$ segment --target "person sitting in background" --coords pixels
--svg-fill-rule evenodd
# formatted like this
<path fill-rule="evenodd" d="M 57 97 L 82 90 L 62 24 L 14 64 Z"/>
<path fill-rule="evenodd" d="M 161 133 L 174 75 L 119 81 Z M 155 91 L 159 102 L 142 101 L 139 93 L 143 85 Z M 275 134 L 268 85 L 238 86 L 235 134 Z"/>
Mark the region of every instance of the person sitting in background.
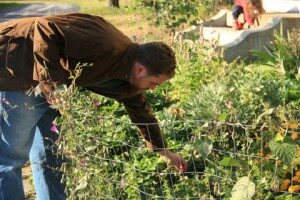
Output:
<path fill-rule="evenodd" d="M 234 21 L 233 24 L 233 28 L 236 30 L 242 30 L 244 27 L 245 22 L 247 22 L 249 27 L 256 27 L 255 23 L 254 23 L 256 18 L 257 20 L 257 15 L 265 13 L 265 11 L 263 8 L 261 0 L 235 0 L 235 5 L 234 5 L 232 13 Z M 239 17 L 243 12 L 244 18 L 245 19 L 241 22 L 239 21 Z"/>

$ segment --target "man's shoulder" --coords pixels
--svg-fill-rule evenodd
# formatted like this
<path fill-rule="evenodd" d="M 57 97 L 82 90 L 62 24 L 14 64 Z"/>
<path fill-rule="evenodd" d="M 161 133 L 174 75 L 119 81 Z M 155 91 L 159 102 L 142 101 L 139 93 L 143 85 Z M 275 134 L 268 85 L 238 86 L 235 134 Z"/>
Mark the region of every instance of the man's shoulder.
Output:
<path fill-rule="evenodd" d="M 42 16 L 36 19 L 40 20 L 53 21 L 53 22 L 58 21 L 66 21 L 75 22 L 79 23 L 89 21 L 100 21 L 105 20 L 100 16 L 83 13 L 68 13 L 68 14 L 50 15 L 46 16 Z"/>

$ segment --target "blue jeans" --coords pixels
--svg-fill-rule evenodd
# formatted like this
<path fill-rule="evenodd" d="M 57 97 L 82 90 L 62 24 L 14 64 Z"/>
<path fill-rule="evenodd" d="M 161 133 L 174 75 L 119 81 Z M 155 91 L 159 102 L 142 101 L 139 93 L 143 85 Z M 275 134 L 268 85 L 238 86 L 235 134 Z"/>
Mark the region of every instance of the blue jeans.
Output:
<path fill-rule="evenodd" d="M 240 14 L 244 13 L 243 8 L 242 6 L 236 5 L 233 7 L 232 13 L 233 19 L 236 20 L 237 20 L 240 15 Z"/>
<path fill-rule="evenodd" d="M 38 200 L 59 200 L 66 199 L 64 192 L 64 184 L 60 184 L 61 174 L 58 170 L 62 162 L 55 154 L 56 150 L 54 143 L 59 136 L 50 131 L 51 123 L 57 115 L 55 111 L 49 107 L 49 105 L 44 98 L 40 96 L 28 95 L 23 91 L 3 92 L 0 91 L 0 133 L 1 137 L 0 142 L 0 200 L 25 200 L 22 179 L 22 174 L 21 169 L 29 157 L 32 164 L 32 169 L 37 197 Z"/>

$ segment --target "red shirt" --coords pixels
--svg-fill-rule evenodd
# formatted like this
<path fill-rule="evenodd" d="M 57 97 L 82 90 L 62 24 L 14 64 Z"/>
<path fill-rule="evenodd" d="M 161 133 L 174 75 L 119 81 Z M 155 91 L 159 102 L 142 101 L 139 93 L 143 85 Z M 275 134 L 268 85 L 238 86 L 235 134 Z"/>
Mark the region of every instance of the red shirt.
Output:
<path fill-rule="evenodd" d="M 235 5 L 238 5 L 242 7 L 243 8 L 244 16 L 245 21 L 248 22 L 249 25 L 253 25 L 254 23 L 254 21 L 249 11 L 249 9 L 248 5 L 247 0 L 235 0 Z"/>

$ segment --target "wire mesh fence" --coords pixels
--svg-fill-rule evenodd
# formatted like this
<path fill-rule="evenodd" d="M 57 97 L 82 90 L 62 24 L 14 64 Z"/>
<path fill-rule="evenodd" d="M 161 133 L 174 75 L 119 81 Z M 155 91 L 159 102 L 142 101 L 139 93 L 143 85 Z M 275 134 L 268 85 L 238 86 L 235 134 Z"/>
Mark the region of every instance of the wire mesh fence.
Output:
<path fill-rule="evenodd" d="M 159 124 L 168 142 L 170 150 L 183 156 L 188 161 L 188 168 L 186 172 L 180 173 L 170 166 L 160 157 L 148 151 L 143 142 L 135 133 L 135 125 L 125 118 L 116 119 L 107 117 L 99 117 L 98 131 L 88 130 L 89 134 L 83 134 L 76 139 L 73 132 L 73 141 L 68 140 L 69 144 L 68 153 L 72 156 L 75 152 L 79 159 L 66 168 L 71 169 L 76 169 L 75 172 L 66 171 L 72 189 L 70 191 L 70 199 L 210 199 L 228 199 L 232 198 L 241 199 L 266 199 L 287 194 L 293 194 L 293 198 L 298 198 L 298 174 L 298 145 L 294 143 L 282 143 L 286 146 L 278 146 L 274 141 L 275 129 L 282 133 L 286 138 L 290 138 L 292 134 L 299 134 L 299 128 L 283 127 L 265 124 L 258 126 L 248 125 L 237 123 L 229 123 L 200 120 L 164 120 Z M 153 124 L 141 124 L 150 127 Z M 287 179 L 291 182 L 283 184 Z M 295 186 L 294 190 L 287 188 Z M 86 141 L 83 146 L 82 140 Z"/>
<path fill-rule="evenodd" d="M 64 171 L 69 199 L 183 199 L 270 199 L 284 195 L 289 195 L 295 199 L 299 198 L 300 171 L 299 166 L 299 118 L 294 118 L 286 121 L 262 119 L 262 115 L 254 124 L 230 123 L 222 121 L 216 121 L 181 118 L 169 112 L 164 112 L 158 115 L 161 129 L 168 144 L 167 148 L 185 158 L 188 163 L 188 170 L 183 173 L 178 172 L 161 157 L 146 148 L 144 142 L 137 133 L 136 125 L 144 126 L 146 131 L 155 124 L 132 124 L 118 102 L 112 101 L 105 107 L 106 101 L 101 102 L 102 106 L 95 106 L 91 97 L 87 98 L 84 93 L 71 100 L 65 110 L 61 110 L 62 117 L 55 122 L 61 126 L 61 138 L 59 142 L 60 152 L 67 159 L 62 169 L 53 169 Z M 14 105 L 2 98 L 1 103 L 7 105 L 7 112 L 2 113 L 5 119 L 9 115 L 10 111 L 16 109 L 19 105 Z M 35 109 L 36 105 L 26 105 L 29 110 Z"/>

